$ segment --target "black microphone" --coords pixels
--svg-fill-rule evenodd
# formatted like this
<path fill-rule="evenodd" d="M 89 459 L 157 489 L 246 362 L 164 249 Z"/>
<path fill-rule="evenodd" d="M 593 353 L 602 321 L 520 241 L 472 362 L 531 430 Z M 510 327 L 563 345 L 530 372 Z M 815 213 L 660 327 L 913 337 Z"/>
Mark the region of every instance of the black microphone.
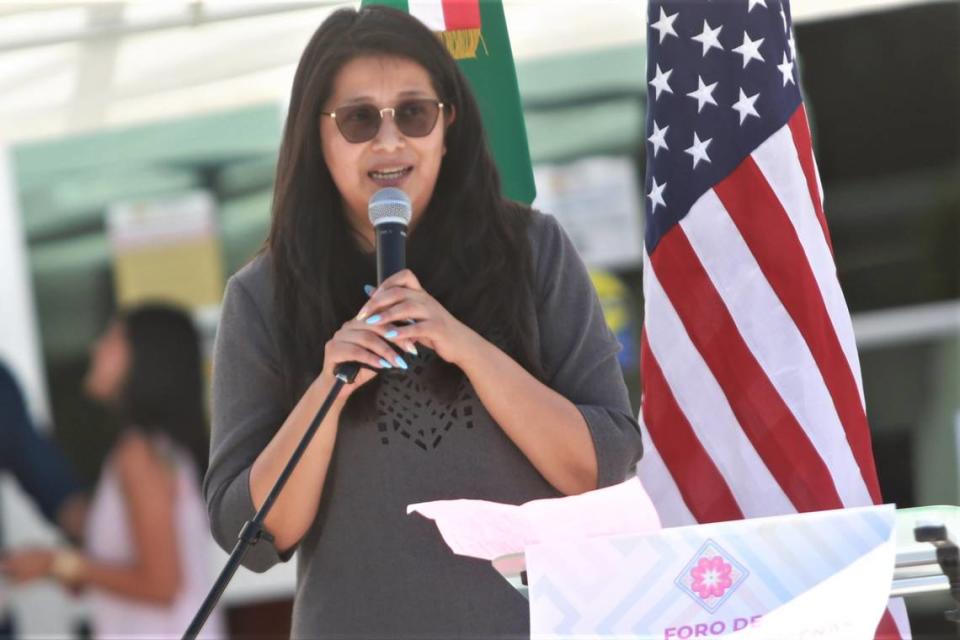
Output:
<path fill-rule="evenodd" d="M 376 237 L 377 269 L 377 285 L 381 284 L 383 281 L 406 267 L 405 251 L 407 228 L 412 215 L 412 210 L 409 198 L 402 190 L 390 187 L 378 190 L 371 198 L 368 205 L 368 216 L 375 229 Z"/>
<path fill-rule="evenodd" d="M 412 216 L 412 207 L 408 196 L 401 190 L 392 186 L 378 190 L 368 202 L 368 216 L 375 229 L 377 262 L 377 285 L 406 267 L 406 254 L 405 249 L 408 224 Z M 347 383 L 353 382 L 361 365 L 355 362 L 339 364 L 335 369 L 335 376 Z"/>

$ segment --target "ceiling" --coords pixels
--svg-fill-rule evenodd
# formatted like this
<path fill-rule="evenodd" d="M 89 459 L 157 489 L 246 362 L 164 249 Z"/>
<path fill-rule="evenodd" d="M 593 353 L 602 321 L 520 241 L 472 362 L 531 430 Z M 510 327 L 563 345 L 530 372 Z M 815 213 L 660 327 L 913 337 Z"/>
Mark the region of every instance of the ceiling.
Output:
<path fill-rule="evenodd" d="M 289 89 L 296 60 L 316 26 L 335 8 L 358 3 L 333 0 L 306 2 L 269 2 L 261 0 L 141 1 L 124 2 L 3 2 L 0 6 L 0 140 L 15 141 L 42 138 L 271 102 L 283 102 Z M 593 49 L 643 44 L 645 29 L 645 3 L 641 0 L 505 0 L 504 4 L 515 57 L 520 61 Z M 802 0 L 793 4 L 794 19 L 798 22 L 914 4 L 923 0 Z"/>

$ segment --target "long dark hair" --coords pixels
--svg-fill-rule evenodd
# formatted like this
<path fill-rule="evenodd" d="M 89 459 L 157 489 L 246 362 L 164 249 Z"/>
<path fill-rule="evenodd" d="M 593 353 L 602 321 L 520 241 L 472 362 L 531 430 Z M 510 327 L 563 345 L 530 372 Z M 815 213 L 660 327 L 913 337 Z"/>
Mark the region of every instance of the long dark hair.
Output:
<path fill-rule="evenodd" d="M 324 345 L 347 319 L 355 315 L 364 301 L 363 284 L 375 282 L 374 258 L 363 253 L 352 235 L 339 193 L 322 156 L 318 115 L 333 89 L 334 78 L 346 62 L 361 56 L 388 56 L 408 59 L 424 67 L 442 101 L 453 106 L 456 118 L 445 133 L 446 151 L 432 198 L 408 245 L 408 264 L 428 291 L 456 317 L 504 349 L 534 375 L 542 377 L 539 355 L 535 351 L 528 325 L 532 300 L 532 267 L 526 230 L 530 219 L 530 210 L 501 196 L 500 179 L 487 145 L 478 106 L 462 73 L 440 40 L 414 16 L 384 6 L 368 6 L 358 10 L 340 9 L 327 18 L 308 43 L 297 68 L 278 163 L 270 234 L 267 243 L 272 259 L 278 321 L 289 400 L 292 404 L 322 367 Z M 432 379 L 453 393 L 463 373 L 443 362 Z"/>
<path fill-rule="evenodd" d="M 208 454 L 208 438 L 203 396 L 203 377 L 199 335 L 189 315 L 179 308 L 164 304 L 146 304 L 126 310 L 119 317 L 130 351 L 130 364 L 120 395 L 118 406 L 122 428 L 134 427 L 148 434 L 159 433 L 165 435 L 189 452 L 201 477 L 206 469 Z"/>

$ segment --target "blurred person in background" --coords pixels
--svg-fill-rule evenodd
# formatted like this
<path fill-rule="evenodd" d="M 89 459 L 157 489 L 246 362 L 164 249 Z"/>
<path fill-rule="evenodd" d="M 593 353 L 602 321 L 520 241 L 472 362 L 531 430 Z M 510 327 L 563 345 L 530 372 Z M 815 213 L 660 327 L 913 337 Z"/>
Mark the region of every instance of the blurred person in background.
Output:
<path fill-rule="evenodd" d="M 93 637 L 181 636 L 201 603 L 209 584 L 209 530 L 199 487 L 208 452 L 199 336 L 189 315 L 177 308 L 161 305 L 143 305 L 121 314 L 95 344 L 84 386 L 88 395 L 117 413 L 121 427 L 103 468 L 85 520 L 83 549 L 26 549 L 7 555 L 0 566 L 13 582 L 22 583 L 45 577 L 54 578 L 70 589 L 88 589 Z M 222 622 L 215 614 L 207 626 L 203 637 L 220 637 Z"/>
<path fill-rule="evenodd" d="M 35 429 L 30 419 L 22 392 L 9 369 L 0 361 L 0 473 L 11 474 L 25 494 L 33 501 L 46 519 L 58 527 L 73 541 L 81 540 L 86 512 L 86 498 L 66 458 L 54 442 Z M 5 596 L 0 592 L 0 638 L 14 637 L 15 633 L 12 619 L 5 610 Z M 0 558 L 3 552 L 3 544 L 0 538 Z"/>
<path fill-rule="evenodd" d="M 432 522 L 405 514 L 407 504 L 442 499 L 473 498 L 513 504 L 583 492 L 625 481 L 641 454 L 640 436 L 617 360 L 617 349 L 582 261 L 555 219 L 503 198 L 474 95 L 444 44 L 414 16 L 381 6 L 337 10 L 320 26 L 303 53 L 296 72 L 278 165 L 271 232 L 264 251 L 228 281 L 215 348 L 212 453 L 205 489 L 215 539 L 227 550 L 262 503 L 333 385 L 337 365 L 354 361 L 364 365 L 354 382 L 345 386 L 264 523 L 268 534 L 246 553 L 244 565 L 261 572 L 299 549 L 292 635 L 299 638 L 529 638 L 529 605 L 486 561 L 454 555 L 445 545 Z M 412 210 L 405 268 L 375 288 L 375 231 L 366 211 L 370 198 L 383 187 L 398 187 L 409 196 Z"/>

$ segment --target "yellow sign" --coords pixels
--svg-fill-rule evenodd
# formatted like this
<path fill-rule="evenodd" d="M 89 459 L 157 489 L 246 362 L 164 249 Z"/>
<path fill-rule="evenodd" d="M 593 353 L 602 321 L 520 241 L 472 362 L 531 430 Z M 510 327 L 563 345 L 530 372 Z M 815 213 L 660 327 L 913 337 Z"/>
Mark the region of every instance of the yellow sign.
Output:
<path fill-rule="evenodd" d="M 114 277 L 118 303 L 121 308 L 145 301 L 164 301 L 177 304 L 192 310 L 218 305 L 222 296 L 224 280 L 219 236 L 216 231 L 215 207 L 213 198 L 205 192 L 195 192 L 171 200 L 118 204 L 112 207 L 108 215 L 108 229 L 114 256 Z"/>

